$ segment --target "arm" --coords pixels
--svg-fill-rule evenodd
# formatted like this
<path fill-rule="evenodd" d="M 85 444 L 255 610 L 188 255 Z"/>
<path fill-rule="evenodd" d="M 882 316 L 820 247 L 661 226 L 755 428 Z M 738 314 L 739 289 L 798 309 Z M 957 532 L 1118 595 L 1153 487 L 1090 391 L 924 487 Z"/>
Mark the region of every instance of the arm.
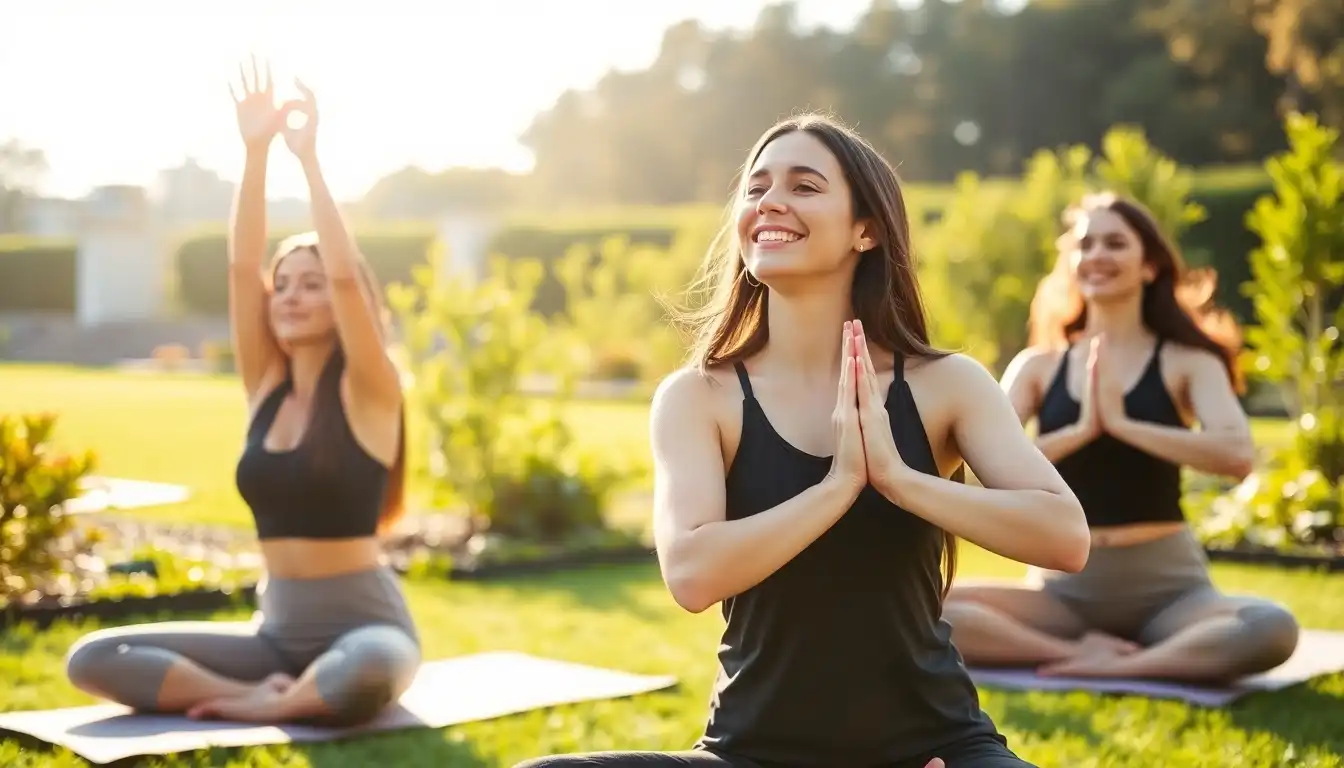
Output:
<path fill-rule="evenodd" d="M 937 390 L 952 399 L 946 406 L 952 414 L 952 435 L 965 461 L 983 487 L 964 485 L 907 468 L 893 488 L 894 500 L 904 508 L 959 537 L 1008 558 L 1044 568 L 1072 572 L 1081 571 L 1087 560 L 1091 540 L 1081 505 L 1049 461 L 1027 438 L 1012 404 L 980 364 L 959 354 L 939 362 L 930 372 L 937 370 Z"/>
<path fill-rule="evenodd" d="M 232 341 L 239 371 L 249 402 L 254 398 L 271 368 L 280 358 L 279 348 L 268 324 L 267 297 L 262 275 L 262 267 L 267 235 L 265 184 L 267 169 L 267 149 L 263 147 L 248 150 L 243 174 L 233 207 L 228 248 L 229 256 L 229 310 Z"/>
<path fill-rule="evenodd" d="M 309 187 L 313 218 L 324 269 L 330 289 L 334 318 L 341 344 L 346 353 L 348 377 L 354 396 L 391 406 L 399 405 L 401 398 L 400 378 L 384 346 L 380 316 L 372 297 L 366 297 L 359 273 L 360 266 L 357 248 L 345 226 L 337 205 L 326 183 L 317 158 L 315 139 L 317 120 L 316 106 L 311 91 L 299 84 L 304 99 L 291 105 L 306 114 L 307 122 L 300 128 L 285 131 L 286 142 L 299 159 Z"/>
<path fill-rule="evenodd" d="M 1248 420 L 1237 399 L 1221 362 L 1210 353 L 1200 351 L 1192 356 L 1190 363 L 1189 396 L 1201 429 L 1196 431 L 1121 418 L 1107 425 L 1108 431 L 1118 439 L 1169 462 L 1185 465 L 1198 471 L 1228 476 L 1239 480 L 1245 478 L 1253 470 L 1254 450 Z"/>
<path fill-rule="evenodd" d="M 650 421 L 655 479 L 654 500 L 654 535 L 663 578 L 677 604 L 696 614 L 765 580 L 833 525 L 852 504 L 858 492 L 831 478 L 780 505 L 740 520 L 725 520 L 725 469 L 708 387 L 695 370 L 681 370 L 664 381 L 654 396 Z"/>
<path fill-rule="evenodd" d="M 1019 424 L 1024 425 L 1036 416 L 1042 396 L 1043 367 L 1052 357 L 1044 350 L 1027 349 L 1017 355 L 1006 368 L 1001 385 L 1019 419 Z M 1080 418 L 1080 422 L 1036 437 L 1035 445 L 1051 463 L 1055 463 L 1080 449 L 1097 437 L 1097 430 L 1085 428 L 1086 420 Z"/>

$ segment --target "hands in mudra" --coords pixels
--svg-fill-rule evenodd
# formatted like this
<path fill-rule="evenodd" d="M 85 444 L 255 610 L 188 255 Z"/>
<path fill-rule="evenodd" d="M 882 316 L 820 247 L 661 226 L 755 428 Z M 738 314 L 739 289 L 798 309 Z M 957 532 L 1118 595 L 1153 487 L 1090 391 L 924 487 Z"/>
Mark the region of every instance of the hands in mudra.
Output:
<path fill-rule="evenodd" d="M 1095 438 L 1121 424 L 1126 418 L 1123 387 L 1116 374 L 1115 365 L 1104 336 L 1097 336 L 1090 341 L 1084 389 L 1080 402 L 1080 415 L 1077 426 L 1087 438 Z"/>
<path fill-rule="evenodd" d="M 318 117 L 315 96 L 297 77 L 294 84 L 301 97 L 277 104 L 269 63 L 259 71 L 255 57 L 252 57 L 250 74 L 244 66 L 240 64 L 241 97 L 231 82 L 229 89 L 235 103 L 239 132 L 248 151 L 264 151 L 277 134 L 282 134 L 287 147 L 301 160 L 310 158 L 315 152 Z M 303 117 L 301 125 L 293 127 L 290 118 L 294 113 Z"/>
<path fill-rule="evenodd" d="M 879 382 L 861 322 L 856 320 L 844 323 L 842 347 L 842 366 L 836 407 L 833 414 L 837 443 L 831 474 L 857 491 L 870 484 L 885 495 L 896 485 L 902 473 L 909 470 L 896 447 L 886 406 L 886 394 Z"/>

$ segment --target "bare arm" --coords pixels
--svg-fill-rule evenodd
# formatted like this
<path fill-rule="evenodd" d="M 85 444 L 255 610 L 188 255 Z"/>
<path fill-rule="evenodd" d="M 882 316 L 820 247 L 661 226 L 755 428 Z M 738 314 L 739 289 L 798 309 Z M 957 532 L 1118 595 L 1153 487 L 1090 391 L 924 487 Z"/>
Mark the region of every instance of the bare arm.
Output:
<path fill-rule="evenodd" d="M 267 151 L 263 148 L 248 152 L 243 174 L 232 212 L 229 242 L 229 305 L 231 336 L 238 368 L 249 402 L 253 400 L 271 368 L 280 358 L 280 351 L 268 323 L 267 297 L 262 275 L 267 233 L 265 179 L 267 171 Z"/>
<path fill-rule="evenodd" d="M 725 520 L 725 467 L 707 385 L 694 370 L 681 370 L 664 381 L 654 397 L 650 421 L 655 479 L 654 502 L 655 540 L 663 577 L 676 603 L 696 614 L 765 580 L 833 525 L 852 504 L 859 491 L 831 478 L 776 507 L 740 520 Z"/>
<path fill-rule="evenodd" d="M 300 161 L 309 187 L 313 219 L 325 272 L 329 284 L 334 318 L 341 344 L 346 353 L 348 377 L 354 396 L 390 406 L 399 405 L 402 396 L 399 375 L 385 348 L 381 322 L 374 297 L 366 296 L 359 273 L 360 267 L 357 248 L 346 228 L 338 207 L 326 183 L 317 158 L 315 143 L 317 116 L 315 101 L 310 91 L 299 83 L 304 99 L 290 104 L 307 115 L 307 122 L 302 128 L 286 131 L 285 139 Z"/>
<path fill-rule="evenodd" d="M 1037 415 L 1043 393 L 1044 365 L 1052 359 L 1048 354 L 1040 350 L 1027 349 L 1020 353 L 1011 361 L 1004 374 L 1001 385 L 1008 397 L 1021 425 L 1025 425 Z M 1034 444 L 1050 462 L 1054 463 L 1077 451 L 1097 437 L 1097 430 L 1086 428 L 1081 418 L 1079 423 L 1037 436 Z"/>
<path fill-rule="evenodd" d="M 1195 354 L 1191 362 L 1189 389 L 1191 404 L 1200 423 L 1200 430 L 1196 431 L 1121 418 L 1106 427 L 1116 438 L 1167 461 L 1188 466 L 1198 471 L 1241 479 L 1253 471 L 1254 447 L 1248 422 L 1221 362 L 1210 353 L 1201 352 Z"/>
<path fill-rule="evenodd" d="M 1085 565 L 1090 547 L 1090 536 L 1081 505 L 1050 462 L 1028 439 L 1010 399 L 998 388 L 989 372 L 971 358 L 954 356 L 937 363 L 938 390 L 951 398 L 952 434 L 962 456 L 983 487 L 965 485 L 906 468 L 903 478 L 893 486 L 896 503 L 955 535 L 1015 561 L 1060 571 L 1077 572 Z"/>

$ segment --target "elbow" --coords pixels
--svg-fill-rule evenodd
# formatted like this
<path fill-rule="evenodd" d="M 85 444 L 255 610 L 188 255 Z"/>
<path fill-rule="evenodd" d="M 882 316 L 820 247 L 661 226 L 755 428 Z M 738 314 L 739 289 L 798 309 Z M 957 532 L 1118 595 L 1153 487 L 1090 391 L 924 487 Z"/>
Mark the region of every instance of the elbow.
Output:
<path fill-rule="evenodd" d="M 1239 451 L 1234 455 L 1228 457 L 1223 473 L 1232 480 L 1240 482 L 1246 479 L 1254 470 L 1255 461 L 1253 448 L 1249 448 Z"/>
<path fill-rule="evenodd" d="M 707 590 L 701 581 L 693 578 L 669 578 L 665 581 L 675 603 L 684 610 L 692 614 L 698 614 L 704 612 L 714 605 L 717 601 L 710 597 Z"/>
<path fill-rule="evenodd" d="M 703 613 L 719 601 L 713 595 L 702 570 L 687 562 L 673 562 L 664 566 L 664 581 L 675 603 L 684 610 L 693 614 Z"/>
<path fill-rule="evenodd" d="M 1068 521 L 1058 526 L 1053 540 L 1054 544 L 1048 557 L 1050 562 L 1037 564 L 1042 567 L 1067 573 L 1080 573 L 1085 567 L 1089 558 L 1091 546 L 1091 533 L 1087 523 L 1085 514 L 1078 500 L 1070 493 L 1059 499 L 1063 507 L 1055 517 L 1056 521 Z"/>

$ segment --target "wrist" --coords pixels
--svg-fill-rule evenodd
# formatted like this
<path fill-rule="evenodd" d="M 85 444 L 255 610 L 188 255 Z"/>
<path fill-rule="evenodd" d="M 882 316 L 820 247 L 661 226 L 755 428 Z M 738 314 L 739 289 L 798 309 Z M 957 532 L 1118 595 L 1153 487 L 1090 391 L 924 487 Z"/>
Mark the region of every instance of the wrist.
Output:
<path fill-rule="evenodd" d="M 918 481 L 916 475 L 922 474 L 913 471 L 903 461 L 893 460 L 884 470 L 878 478 L 874 478 L 872 483 L 875 490 L 898 506 L 904 506 L 905 499 L 903 497 L 910 488 L 913 481 Z"/>
<path fill-rule="evenodd" d="M 265 141 L 258 141 L 248 142 L 244 144 L 244 148 L 245 158 L 248 163 L 265 163 L 268 159 L 272 141 L 268 139 Z"/>
<path fill-rule="evenodd" d="M 842 504 L 846 508 L 854 502 L 862 491 L 864 484 L 855 479 L 828 473 L 821 483 L 820 488 L 826 497 Z"/>
<path fill-rule="evenodd" d="M 299 161 L 302 169 L 305 174 L 310 177 L 318 176 L 320 170 L 315 149 L 309 149 L 297 155 Z"/>

